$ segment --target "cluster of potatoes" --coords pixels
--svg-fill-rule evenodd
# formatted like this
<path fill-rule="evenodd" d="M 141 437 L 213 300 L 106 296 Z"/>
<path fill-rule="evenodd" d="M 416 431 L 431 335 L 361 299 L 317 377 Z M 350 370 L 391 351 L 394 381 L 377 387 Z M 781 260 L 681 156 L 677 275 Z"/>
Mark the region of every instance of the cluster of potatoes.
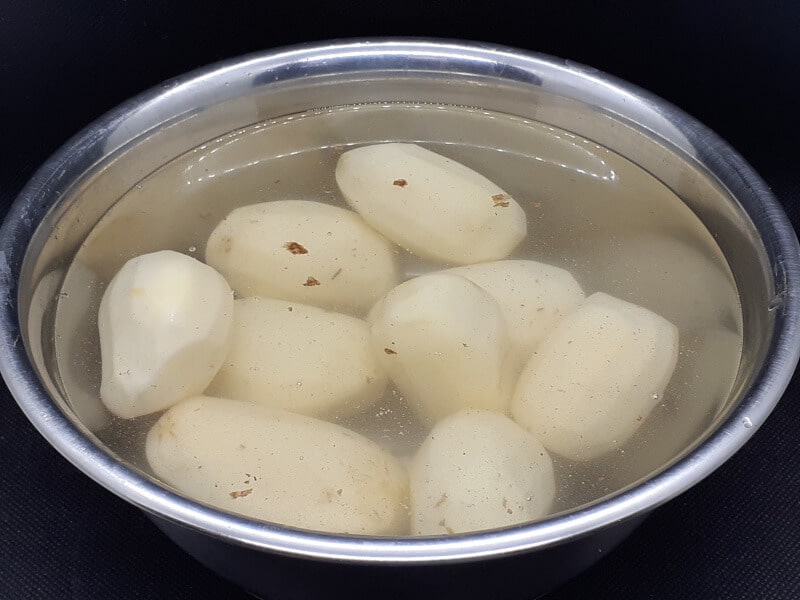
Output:
<path fill-rule="evenodd" d="M 351 149 L 340 157 L 335 174 L 341 193 L 353 210 L 293 199 L 236 208 L 215 228 L 207 243 L 204 263 L 171 250 L 142 255 L 127 262 L 106 288 L 99 311 L 103 403 L 115 414 L 126 419 L 165 410 L 147 436 L 146 455 L 154 474 L 195 500 L 258 519 L 318 531 L 367 535 L 436 535 L 496 528 L 541 518 L 549 512 L 556 491 L 551 452 L 576 461 L 593 459 L 626 442 L 656 405 L 675 368 L 678 352 L 677 327 L 649 310 L 599 292 L 586 298 L 577 281 L 563 269 L 528 260 L 505 260 L 526 235 L 526 214 L 517 202 L 495 184 L 465 166 L 413 144 L 388 143 Z M 409 462 L 403 462 L 369 439 L 334 422 L 369 408 L 384 396 L 390 381 L 430 432 Z M 402 281 L 398 247 L 431 261 L 457 266 Z"/>

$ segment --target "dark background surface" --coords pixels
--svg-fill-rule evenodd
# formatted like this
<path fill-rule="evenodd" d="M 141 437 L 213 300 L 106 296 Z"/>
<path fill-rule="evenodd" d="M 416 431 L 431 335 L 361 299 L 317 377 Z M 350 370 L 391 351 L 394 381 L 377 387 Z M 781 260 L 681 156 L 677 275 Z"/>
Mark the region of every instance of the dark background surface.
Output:
<path fill-rule="evenodd" d="M 184 2 L 24 2 L 13 0 L 0 6 L 0 203 L 3 213 L 34 170 L 71 135 L 119 102 L 163 80 L 208 63 L 252 51 L 298 42 L 355 36 L 418 35 L 481 40 L 535 50 L 595 66 L 651 90 L 686 110 L 727 139 L 763 176 L 798 226 L 800 222 L 800 159 L 796 108 L 800 100 L 800 4 L 795 1 L 706 3 L 679 0 L 654 6 L 644 2 L 470 2 L 285 2 L 215 6 Z M 800 384 L 796 377 L 774 415 L 749 444 L 713 476 L 658 511 L 612 554 L 547 599 L 682 599 L 800 598 Z M 0 391 L 0 599 L 171 599 L 246 598 L 244 594 L 199 565 L 165 539 L 139 512 L 106 492 L 69 465 L 34 432 L 4 387 Z M 333 590 L 331 597 L 346 597 L 346 590 Z"/>

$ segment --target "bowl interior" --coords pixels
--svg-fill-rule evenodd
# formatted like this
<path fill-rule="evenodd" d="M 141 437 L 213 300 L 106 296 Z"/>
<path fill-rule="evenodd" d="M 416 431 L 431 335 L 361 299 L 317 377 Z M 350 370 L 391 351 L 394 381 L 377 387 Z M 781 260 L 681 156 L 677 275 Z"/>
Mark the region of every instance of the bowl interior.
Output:
<path fill-rule="evenodd" d="M 39 185 L 27 191 L 33 225 L 18 284 L 20 332 L 30 360 L 50 396 L 75 429 L 109 459 L 105 462 L 127 479 L 137 467 L 121 467 L 103 441 L 102 428 L 107 419 L 90 385 L 67 399 L 64 389 L 83 385 L 66 379 L 65 370 L 55 359 L 59 344 L 67 343 L 55 334 L 59 298 L 65 294 L 79 297 L 81 306 L 97 302 L 98 287 L 65 284 L 65 276 L 88 236 L 106 215 L 115 214 L 105 234 L 113 242 L 122 243 L 126 251 L 107 247 L 97 253 L 93 271 L 107 278 L 133 253 L 167 247 L 191 248 L 222 215 L 185 220 L 188 235 L 175 237 L 172 224 L 187 214 L 182 199 L 196 203 L 197 196 L 181 195 L 174 201 L 164 202 L 165 190 L 141 185 L 146 178 L 186 152 L 200 148 L 225 146 L 232 133 L 263 123 L 282 123 L 263 144 L 289 145 L 292 151 L 320 144 L 318 138 L 298 139 L 288 122 L 309 115 L 330 114 L 343 107 L 405 103 L 419 115 L 436 107 L 456 106 L 477 112 L 500 113 L 565 130 L 580 140 L 597 143 L 644 170 L 700 219 L 727 262 L 726 272 L 738 290 L 742 314 L 732 315 L 732 325 L 744 338 L 739 369 L 725 404 L 667 453 L 641 460 L 614 492 L 618 497 L 680 460 L 732 418 L 758 378 L 775 343 L 774 334 L 788 283 L 771 256 L 779 245 L 768 219 L 760 214 L 763 190 L 754 189 L 746 166 L 715 136 L 668 105 L 587 68 L 498 49 L 469 48 L 455 45 L 354 44 L 350 46 L 296 50 L 246 59 L 210 69 L 151 91 L 103 118 L 65 147 L 39 175 Z M 667 483 L 649 499 L 637 498 L 618 509 L 629 514 L 654 506 L 692 483 L 686 479 Z M 394 124 L 410 140 L 425 140 L 425 115 Z M 469 134 L 498 148 L 518 140 L 490 128 Z M 145 499 L 170 495 L 151 486 L 147 494 L 130 499 L 151 511 Z M 382 141 L 387 132 L 365 129 L 358 141 Z M 190 503 L 169 517 L 177 520 L 194 509 Z M 137 482 L 148 481 L 145 465 L 138 465 Z M 100 482 L 119 494 L 124 492 L 107 480 Z M 223 210 L 209 201 L 208 212 Z"/>

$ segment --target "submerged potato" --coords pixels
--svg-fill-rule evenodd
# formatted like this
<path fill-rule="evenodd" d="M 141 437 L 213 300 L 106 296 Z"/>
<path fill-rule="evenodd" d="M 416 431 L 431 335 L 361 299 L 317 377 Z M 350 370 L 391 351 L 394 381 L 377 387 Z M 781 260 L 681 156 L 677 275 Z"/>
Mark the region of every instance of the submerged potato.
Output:
<path fill-rule="evenodd" d="M 527 361 L 536 346 L 550 329 L 584 300 L 584 293 L 574 277 L 564 269 L 529 260 L 505 260 L 467 266 L 451 269 L 446 272 L 465 277 L 486 291 L 498 302 L 508 326 L 511 341 L 520 360 Z"/>
<path fill-rule="evenodd" d="M 361 147 L 346 152 L 340 157 L 336 170 L 336 181 L 347 202 L 371 225 L 385 236 L 419 256 L 448 263 L 469 264 L 507 257 L 525 236 L 527 229 L 525 212 L 510 195 L 483 176 L 462 164 L 414 144 L 387 143 Z"/>
<path fill-rule="evenodd" d="M 410 470 L 412 534 L 431 535 L 468 532 L 507 526 L 537 519 L 548 513 L 555 494 L 555 482 L 552 461 L 542 444 L 526 431 L 504 415 L 492 411 L 466 410 L 452 415 L 437 423 L 415 456 Z"/>
<path fill-rule="evenodd" d="M 648 310 L 602 293 L 594 293 L 574 312 L 559 323 L 537 348 L 519 379 L 511 405 L 513 418 L 530 431 L 551 451 L 573 460 L 588 460 L 619 446 L 633 434 L 660 399 L 675 368 L 678 354 L 678 330 L 674 325 Z"/>
<path fill-rule="evenodd" d="M 226 277 L 232 287 L 240 297 L 258 296 L 279 298 L 342 311 L 348 310 L 363 312 L 398 282 L 394 247 L 352 211 L 312 201 L 285 200 L 261 203 L 234 209 L 213 231 L 206 245 L 206 261 Z"/>
<path fill-rule="evenodd" d="M 371 441 L 338 425 L 284 411 L 232 400 L 200 396 L 181 402 L 163 415 L 147 435 L 146 457 L 156 475 L 193 499 L 242 515 L 291 526 L 325 532 L 375 535 L 404 533 L 407 527 L 407 476 L 403 468 L 394 458 Z"/>
<path fill-rule="evenodd" d="M 102 368 L 101 399 L 108 409 L 117 416 L 131 418 L 165 409 L 183 399 L 203 392 L 215 375 L 227 353 L 233 315 L 233 293 L 223 277 L 212 268 L 192 258 L 174 251 L 166 250 L 140 256 L 129 260 L 111 281 L 102 298 L 98 315 Z"/>
<path fill-rule="evenodd" d="M 373 347 L 384 369 L 409 404 L 424 421 L 433 422 L 463 408 L 481 408 L 506 412 L 513 387 L 513 363 L 507 330 L 499 305 L 489 294 L 465 278 L 447 273 L 434 273 L 409 280 L 392 290 L 370 312 Z"/>
<path fill-rule="evenodd" d="M 360 319 L 302 304 L 272 299 L 254 297 L 235 301 L 231 348 L 219 372 L 209 388 L 209 393 L 265 405 L 308 415 L 342 416 L 351 414 L 374 403 L 384 392 L 387 380 L 372 351 L 368 324 Z"/>

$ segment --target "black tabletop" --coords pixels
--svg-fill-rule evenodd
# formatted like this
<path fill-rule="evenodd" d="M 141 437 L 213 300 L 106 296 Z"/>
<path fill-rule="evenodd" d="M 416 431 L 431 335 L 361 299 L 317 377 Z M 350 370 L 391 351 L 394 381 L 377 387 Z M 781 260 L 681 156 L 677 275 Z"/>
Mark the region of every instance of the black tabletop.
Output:
<path fill-rule="evenodd" d="M 256 50 L 305 41 L 358 36 L 415 35 L 481 40 L 539 51 L 595 66 L 646 88 L 677 104 L 725 137 L 761 173 L 797 226 L 800 222 L 800 126 L 796 123 L 800 89 L 800 5 L 792 0 L 715 3 L 675 0 L 668 3 L 544 1 L 508 2 L 403 1 L 218 3 L 137 1 L 100 3 L 78 0 L 69 3 L 11 0 L 0 7 L 0 202 L 3 214 L 34 170 L 71 135 L 119 102 L 165 79 L 204 64 Z M 800 598 L 800 380 L 796 377 L 775 412 L 750 443 L 712 476 L 656 512 L 614 552 L 547 599 L 681 599 Z M 140 512 L 108 493 L 69 465 L 36 434 L 3 386 L 0 399 L 0 599 L 175 599 L 246 598 L 245 594 L 196 563 L 165 538 Z"/>

